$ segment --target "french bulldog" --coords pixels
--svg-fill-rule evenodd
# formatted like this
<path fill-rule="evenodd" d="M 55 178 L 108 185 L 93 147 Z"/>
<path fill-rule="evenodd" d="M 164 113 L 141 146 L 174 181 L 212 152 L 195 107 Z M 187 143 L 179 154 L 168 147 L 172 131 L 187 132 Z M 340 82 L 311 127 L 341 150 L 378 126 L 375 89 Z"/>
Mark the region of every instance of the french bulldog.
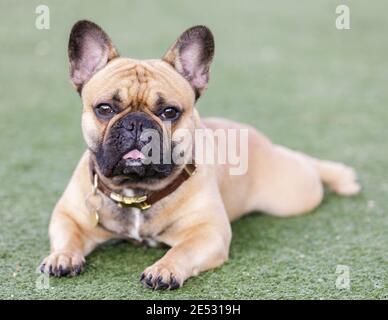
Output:
<path fill-rule="evenodd" d="M 250 212 L 261 212 L 280 217 L 297 216 L 314 210 L 322 201 L 325 186 L 333 192 L 346 196 L 356 195 L 360 190 L 355 171 L 342 163 L 320 160 L 275 144 L 251 126 L 219 118 L 201 119 L 195 105 L 208 86 L 210 66 L 214 55 L 214 40 L 211 31 L 206 26 L 194 26 L 183 33 L 160 60 L 139 60 L 121 57 L 107 34 L 97 24 L 84 20 L 76 23 L 71 30 L 68 49 L 71 82 L 81 97 L 83 106 L 82 129 L 87 148 L 73 174 L 69 183 L 54 209 L 49 228 L 51 254 L 41 262 L 40 271 L 55 276 L 79 275 L 84 269 L 86 256 L 99 245 L 111 239 L 128 239 L 148 245 L 164 244 L 170 248 L 164 256 L 141 273 L 140 280 L 146 287 L 154 289 L 177 289 L 188 279 L 203 271 L 220 266 L 227 260 L 232 235 L 231 222 Z M 174 136 L 183 129 L 192 136 L 196 130 L 247 131 L 246 147 L 248 152 L 239 154 L 247 164 L 247 170 L 241 174 L 229 174 L 232 164 L 197 162 L 193 152 L 197 146 L 194 139 L 189 143 L 180 135 Z M 154 155 L 169 159 L 184 139 L 187 145 L 179 150 L 185 161 L 145 161 Z M 150 154 L 143 150 L 151 140 L 142 134 L 148 131 L 154 132 L 164 138 L 153 142 Z"/>

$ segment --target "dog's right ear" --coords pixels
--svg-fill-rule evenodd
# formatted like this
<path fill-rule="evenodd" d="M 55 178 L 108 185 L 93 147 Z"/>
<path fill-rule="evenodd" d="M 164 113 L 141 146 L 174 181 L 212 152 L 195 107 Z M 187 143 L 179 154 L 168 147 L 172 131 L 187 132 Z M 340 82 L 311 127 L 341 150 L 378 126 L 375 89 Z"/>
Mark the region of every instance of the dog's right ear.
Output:
<path fill-rule="evenodd" d="M 99 26 L 92 22 L 85 20 L 81 20 L 76 23 L 71 30 L 68 47 L 68 52 L 70 67 L 70 77 L 73 84 L 80 94 L 84 84 L 98 71 L 104 67 L 109 61 L 119 56 L 118 53 L 109 37 Z"/>

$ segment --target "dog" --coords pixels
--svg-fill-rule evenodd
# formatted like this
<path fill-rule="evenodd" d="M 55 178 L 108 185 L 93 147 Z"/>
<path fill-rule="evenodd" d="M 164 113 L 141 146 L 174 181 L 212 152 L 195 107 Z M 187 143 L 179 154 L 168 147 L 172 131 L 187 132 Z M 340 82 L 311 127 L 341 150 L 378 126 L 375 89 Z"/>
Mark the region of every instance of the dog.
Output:
<path fill-rule="evenodd" d="M 292 217 L 314 210 L 322 200 L 325 186 L 333 192 L 346 196 L 356 195 L 360 190 L 355 170 L 341 163 L 320 160 L 275 144 L 253 127 L 219 118 L 201 119 L 195 105 L 208 86 L 210 67 L 214 54 L 214 40 L 211 31 L 206 26 L 195 26 L 185 31 L 160 60 L 138 60 L 121 57 L 107 34 L 93 22 L 83 20 L 76 23 L 71 30 L 68 50 L 71 81 L 83 102 L 82 131 L 87 147 L 66 189 L 54 208 L 49 227 L 51 254 L 40 264 L 40 271 L 55 276 L 74 276 L 82 272 L 85 265 L 85 257 L 99 245 L 111 239 L 128 239 L 151 246 L 161 244 L 171 247 L 162 258 L 144 270 L 139 279 L 146 287 L 159 290 L 179 288 L 189 278 L 202 272 L 222 265 L 228 258 L 231 236 L 231 222 L 250 212 L 258 211 L 279 217 Z M 150 156 L 142 151 L 150 140 L 142 138 L 143 132 L 150 130 L 164 136 L 163 141 L 152 143 L 156 151 L 150 152 L 160 156 L 171 155 L 181 141 L 172 136 L 182 128 L 192 134 L 196 129 L 219 130 L 244 130 L 248 133 L 246 161 L 248 170 L 242 174 L 232 175 L 229 171 L 231 164 L 196 163 L 192 152 L 187 152 L 183 162 L 145 163 Z M 189 146 L 194 151 L 197 145 L 193 142 Z"/>

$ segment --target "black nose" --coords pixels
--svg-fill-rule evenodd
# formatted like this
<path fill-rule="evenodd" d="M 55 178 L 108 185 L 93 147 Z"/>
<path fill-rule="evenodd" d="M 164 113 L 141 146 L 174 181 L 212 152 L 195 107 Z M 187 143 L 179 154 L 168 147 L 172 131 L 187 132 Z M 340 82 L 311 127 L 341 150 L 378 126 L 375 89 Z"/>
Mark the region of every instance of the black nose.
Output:
<path fill-rule="evenodd" d="M 122 124 L 127 131 L 131 133 L 134 137 L 140 137 L 140 136 L 144 130 L 149 129 L 154 129 L 156 128 L 150 116 L 143 112 L 135 112 L 129 114 L 122 119 Z"/>
<path fill-rule="evenodd" d="M 143 123 L 137 119 L 132 119 L 129 123 L 127 130 L 131 132 L 133 132 L 133 131 L 141 133 L 143 130 Z"/>

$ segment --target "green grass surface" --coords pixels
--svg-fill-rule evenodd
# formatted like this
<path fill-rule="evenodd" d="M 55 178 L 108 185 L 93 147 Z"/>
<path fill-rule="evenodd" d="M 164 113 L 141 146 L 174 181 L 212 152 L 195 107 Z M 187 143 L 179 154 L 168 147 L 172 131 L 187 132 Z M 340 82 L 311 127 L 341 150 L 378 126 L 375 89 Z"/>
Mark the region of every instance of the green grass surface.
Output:
<path fill-rule="evenodd" d="M 0 0 L 0 299 L 177 299 L 200 298 L 307 299 L 388 298 L 388 217 L 388 110 L 387 1 L 256 1 L 112 1 L 106 4 L 90 1 L 8 1 Z M 88 256 L 86 271 L 77 278 L 50 279 L 50 289 L 40 290 L 36 287 L 38 263 L 49 253 L 47 229 L 52 208 L 63 190 L 84 148 L 80 127 L 81 103 L 68 81 L 67 48 L 68 35 L 73 22 L 83 18 L 91 19 L 105 28 L 123 55 L 139 58 L 159 57 L 185 28 L 198 24 L 206 24 L 213 30 L 216 40 L 216 54 L 209 90 L 200 101 L 198 107 L 202 115 L 218 115 L 253 124 L 274 141 L 323 158 L 340 160 L 352 165 L 358 170 L 364 189 L 362 194 L 354 198 L 342 198 L 329 194 L 322 205 L 310 215 L 284 220 L 255 213 L 234 223 L 230 259 L 224 266 L 187 281 L 182 289 L 171 292 L 154 292 L 142 287 L 138 280 L 142 270 L 163 255 L 166 250 L 137 248 L 126 242 L 106 244 Z M 35 29 L 35 6 L 45 2 L 51 10 L 51 28 L 48 32 Z M 335 6 L 348 3 L 351 10 L 351 30 L 340 31 L 335 28 Z M 350 269 L 350 290 L 340 290 L 335 287 L 337 265 L 347 265 Z"/>

